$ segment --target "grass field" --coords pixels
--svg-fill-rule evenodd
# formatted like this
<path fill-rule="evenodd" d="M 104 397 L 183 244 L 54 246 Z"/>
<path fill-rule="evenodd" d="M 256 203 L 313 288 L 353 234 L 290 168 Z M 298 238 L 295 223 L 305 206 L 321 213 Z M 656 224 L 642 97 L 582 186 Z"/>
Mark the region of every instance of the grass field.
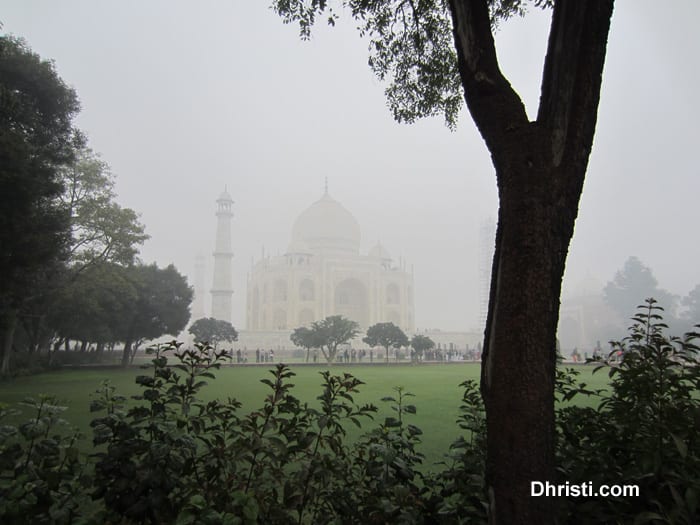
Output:
<path fill-rule="evenodd" d="M 459 384 L 466 379 L 479 380 L 480 365 L 476 363 L 454 364 L 394 365 L 336 365 L 330 369 L 333 374 L 351 373 L 366 383 L 355 398 L 358 403 L 373 403 L 379 407 L 378 419 L 390 414 L 389 405 L 380 401 L 382 397 L 394 395 L 393 387 L 400 386 L 417 396 L 410 401 L 417 406 L 417 412 L 409 422 L 424 430 L 422 451 L 426 456 L 426 467 L 440 460 L 460 431 L 456 424 L 462 393 Z M 109 379 L 119 393 L 128 396 L 140 392 L 134 381 L 135 376 L 147 372 L 138 368 L 125 369 L 104 369 L 64 370 L 16 379 L 0 384 L 0 402 L 14 406 L 26 397 L 41 394 L 56 395 L 61 404 L 69 406 L 64 417 L 87 436 L 91 435 L 89 423 L 93 416 L 88 409 L 91 396 L 105 379 Z M 233 397 L 242 402 L 244 413 L 261 406 L 269 388 L 259 380 L 269 376 L 272 365 L 264 366 L 237 366 L 223 368 L 216 372 L 217 378 L 202 391 L 202 397 L 206 399 Z M 316 403 L 315 399 L 321 392 L 319 372 L 329 368 L 322 366 L 291 366 L 295 373 L 293 394 L 301 400 Z M 582 380 L 594 387 L 603 388 L 607 383 L 608 377 L 603 371 L 591 376 L 592 367 L 580 366 Z M 372 422 L 368 421 L 363 427 L 371 428 Z M 358 435 L 353 430 L 350 435 Z"/>

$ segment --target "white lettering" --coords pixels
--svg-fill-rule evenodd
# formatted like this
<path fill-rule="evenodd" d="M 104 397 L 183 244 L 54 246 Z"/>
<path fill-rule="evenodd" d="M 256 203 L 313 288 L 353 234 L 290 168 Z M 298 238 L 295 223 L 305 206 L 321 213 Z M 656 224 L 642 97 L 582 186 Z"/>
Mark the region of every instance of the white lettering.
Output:
<path fill-rule="evenodd" d="M 567 481 L 561 484 L 553 484 L 547 481 L 543 482 L 539 481 L 531 481 L 531 497 L 570 497 L 574 498 L 579 497 L 639 497 L 640 492 L 638 485 L 601 485 L 596 492 L 591 481 L 585 482 L 578 484 L 572 484 Z"/>
<path fill-rule="evenodd" d="M 538 481 L 532 481 L 531 484 L 531 497 L 538 497 L 543 495 L 544 491 L 544 485 L 542 482 Z"/>

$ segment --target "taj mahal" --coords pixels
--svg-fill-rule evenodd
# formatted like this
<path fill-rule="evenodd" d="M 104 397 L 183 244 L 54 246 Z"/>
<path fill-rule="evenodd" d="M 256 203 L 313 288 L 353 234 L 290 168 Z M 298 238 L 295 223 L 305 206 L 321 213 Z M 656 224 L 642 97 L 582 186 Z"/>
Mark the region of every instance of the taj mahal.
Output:
<path fill-rule="evenodd" d="M 289 335 L 293 329 L 310 324 L 332 315 L 340 315 L 357 322 L 362 331 L 378 322 L 392 322 L 410 336 L 415 333 L 414 274 L 403 259 L 396 261 L 381 243 L 377 243 L 365 253 L 360 252 L 361 230 L 358 222 L 351 212 L 329 194 L 327 184 L 323 194 L 298 215 L 291 228 L 289 243 L 282 255 L 264 255 L 252 263 L 247 280 L 245 329 L 239 330 L 238 348 L 290 348 Z M 232 317 L 232 268 L 231 229 L 233 199 L 225 190 L 217 200 L 217 225 L 211 298 L 211 317 L 231 322 Z M 445 346 L 465 348 L 476 344 L 478 334 L 444 332 L 431 335 L 438 344 L 442 339 Z"/>
<path fill-rule="evenodd" d="M 381 243 L 377 243 L 365 253 L 360 252 L 361 230 L 358 222 L 351 212 L 329 194 L 327 183 L 322 195 L 298 215 L 292 225 L 289 242 L 281 255 L 263 255 L 257 260 L 252 260 L 246 285 L 245 327 L 237 326 L 239 341 L 234 345 L 240 349 L 263 348 L 288 351 L 291 347 L 290 335 L 293 330 L 332 315 L 341 315 L 358 323 L 362 332 L 375 323 L 391 322 L 398 326 L 410 337 L 416 333 L 428 335 L 439 348 L 462 350 L 479 347 L 484 329 L 468 331 L 446 331 L 438 329 L 416 330 L 414 299 L 415 294 L 413 266 L 408 271 L 404 259 L 395 260 Z M 233 261 L 232 240 L 233 200 L 225 188 L 216 201 L 216 232 L 211 299 L 211 317 L 231 322 L 233 305 Z M 607 312 L 598 295 L 579 295 L 562 299 L 559 337 L 566 348 L 592 348 L 601 312 Z M 492 222 L 481 224 L 479 270 L 481 285 L 479 292 L 483 322 L 485 318 L 490 278 L 490 264 L 495 226 Z M 192 320 L 204 317 L 204 256 L 196 261 L 197 272 Z M 361 335 L 352 344 L 362 346 Z"/>
<path fill-rule="evenodd" d="M 337 201 L 330 196 L 326 190 L 322 197 L 301 213 L 293 223 L 290 242 L 284 255 L 264 258 L 253 266 L 247 286 L 247 330 L 285 330 L 307 325 L 331 315 L 341 315 L 357 322 L 363 330 L 377 322 L 392 322 L 408 333 L 414 329 L 413 274 L 395 265 L 386 249 L 379 242 L 365 254 L 360 253 L 360 227 L 354 216 Z"/>

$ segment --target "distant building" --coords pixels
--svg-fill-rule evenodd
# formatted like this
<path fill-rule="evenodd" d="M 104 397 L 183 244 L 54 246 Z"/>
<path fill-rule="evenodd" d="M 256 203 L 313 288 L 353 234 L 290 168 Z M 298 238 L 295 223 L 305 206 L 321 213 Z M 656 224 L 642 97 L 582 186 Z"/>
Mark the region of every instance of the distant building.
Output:
<path fill-rule="evenodd" d="M 290 243 L 284 255 L 263 257 L 253 264 L 247 283 L 247 332 L 268 332 L 269 338 L 279 331 L 288 331 L 300 326 L 305 326 L 331 315 L 342 315 L 357 322 L 363 330 L 377 322 L 392 322 L 411 334 L 415 327 L 413 273 L 407 272 L 404 265 L 397 265 L 384 247 L 379 242 L 365 254 L 360 253 L 361 234 L 359 224 L 351 213 L 329 195 L 326 187 L 324 195 L 300 214 L 293 224 Z M 254 335 L 246 332 L 246 339 Z"/>

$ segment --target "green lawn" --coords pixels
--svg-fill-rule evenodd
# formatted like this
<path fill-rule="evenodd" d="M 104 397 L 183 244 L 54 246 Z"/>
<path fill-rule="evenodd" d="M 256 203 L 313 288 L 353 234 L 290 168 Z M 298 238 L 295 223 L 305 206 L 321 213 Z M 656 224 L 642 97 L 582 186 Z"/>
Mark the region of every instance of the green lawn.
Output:
<path fill-rule="evenodd" d="M 380 401 L 382 397 L 394 395 L 393 387 L 400 386 L 417 396 L 410 401 L 417 406 L 417 414 L 410 421 L 424 431 L 422 452 L 426 455 L 426 464 L 439 461 L 460 430 L 455 423 L 457 417 L 462 393 L 459 384 L 467 378 L 478 380 L 481 367 L 475 363 L 434 365 L 337 365 L 331 368 L 333 374 L 348 372 L 365 382 L 355 399 L 359 403 L 373 403 L 380 408 L 378 418 L 390 414 L 388 405 Z M 35 396 L 41 393 L 56 395 L 61 403 L 69 406 L 64 418 L 90 436 L 89 422 L 93 418 L 88 409 L 91 395 L 97 390 L 103 380 L 108 379 L 116 386 L 118 392 L 128 396 L 138 393 L 139 389 L 134 382 L 135 375 L 148 373 L 136 367 L 128 370 L 114 369 L 65 370 L 20 378 L 0 384 L 0 402 L 15 405 L 27 396 Z M 259 382 L 264 376 L 270 377 L 271 366 L 252 366 L 227 367 L 216 372 L 217 378 L 202 391 L 203 397 L 207 399 L 233 397 L 242 402 L 244 412 L 261 406 L 269 387 Z M 321 379 L 319 372 L 329 368 L 321 366 L 291 366 L 295 373 L 293 394 L 303 401 L 314 403 L 320 392 Z M 579 377 L 594 387 L 602 388 L 608 383 L 607 375 L 601 371 L 591 377 L 592 367 L 578 366 L 582 373 Z M 367 422 L 367 429 L 373 423 Z"/>

